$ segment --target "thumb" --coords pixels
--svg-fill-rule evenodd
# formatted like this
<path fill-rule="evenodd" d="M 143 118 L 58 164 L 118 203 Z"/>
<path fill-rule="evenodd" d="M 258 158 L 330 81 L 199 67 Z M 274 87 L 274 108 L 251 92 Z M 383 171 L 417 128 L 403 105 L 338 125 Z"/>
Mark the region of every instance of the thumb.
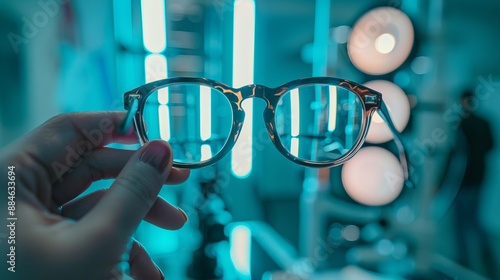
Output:
<path fill-rule="evenodd" d="M 128 238 L 134 231 L 140 222 L 146 215 L 154 203 L 161 188 L 172 168 L 172 151 L 169 145 L 163 141 L 151 141 L 142 147 L 132 156 L 105 195 L 93 209 L 79 221 L 82 231 L 91 236 L 98 233 L 100 238 L 105 237 L 102 235 L 118 235 L 123 238 Z M 183 215 L 180 211 L 178 215 Z"/>

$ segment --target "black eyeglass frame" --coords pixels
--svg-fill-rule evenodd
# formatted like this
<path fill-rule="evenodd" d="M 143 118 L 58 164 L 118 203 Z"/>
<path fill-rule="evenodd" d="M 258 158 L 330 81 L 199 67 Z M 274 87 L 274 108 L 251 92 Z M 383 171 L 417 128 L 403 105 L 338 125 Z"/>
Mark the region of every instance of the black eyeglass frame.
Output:
<path fill-rule="evenodd" d="M 205 161 L 197 163 L 185 163 L 173 162 L 174 167 L 194 169 L 211 165 L 220 160 L 232 150 L 240 134 L 244 122 L 245 112 L 241 105 L 243 101 L 249 98 L 261 98 L 267 103 L 263 115 L 266 127 L 271 140 L 280 153 L 293 162 L 302 166 L 319 168 L 339 166 L 352 158 L 361 147 L 365 141 L 372 115 L 377 110 L 394 135 L 394 141 L 397 147 L 405 179 L 409 180 L 409 175 L 406 151 L 401 136 L 390 117 L 388 109 L 382 99 L 381 93 L 362 85 L 348 80 L 331 77 L 313 77 L 294 80 L 274 88 L 270 88 L 262 85 L 252 84 L 238 88 L 234 88 L 217 81 L 205 78 L 191 77 L 174 77 L 148 83 L 125 93 L 124 98 L 124 106 L 128 113 L 121 127 L 120 131 L 127 131 L 133 121 L 139 140 L 142 144 L 149 142 L 145 129 L 145 125 L 142 115 L 147 99 L 151 94 L 159 89 L 176 84 L 196 84 L 216 89 L 226 97 L 232 107 L 233 119 L 230 135 L 222 149 L 213 157 Z M 350 150 L 339 158 L 331 162 L 317 162 L 301 159 L 288 152 L 281 142 L 275 124 L 275 110 L 281 97 L 289 91 L 302 86 L 315 84 L 337 86 L 355 93 L 361 101 L 364 112 L 361 128 L 361 134 Z"/>

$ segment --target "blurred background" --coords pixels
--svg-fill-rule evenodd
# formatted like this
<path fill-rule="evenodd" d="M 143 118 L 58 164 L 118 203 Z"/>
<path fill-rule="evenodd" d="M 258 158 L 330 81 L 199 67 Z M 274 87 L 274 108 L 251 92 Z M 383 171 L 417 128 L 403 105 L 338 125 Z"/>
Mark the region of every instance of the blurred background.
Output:
<path fill-rule="evenodd" d="M 500 222 L 496 205 L 500 198 L 500 151 L 496 142 L 500 137 L 500 126 L 494 121 L 500 118 L 500 58 L 499 54 L 500 2 L 485 0 L 365 0 L 52 0 L 0 0 L 0 85 L 0 148 L 57 114 L 78 111 L 123 110 L 123 93 L 150 81 L 179 76 L 207 77 L 234 86 L 254 83 L 274 87 L 295 79 L 313 76 L 334 76 L 365 84 L 381 92 L 406 143 L 414 188 L 404 188 L 402 181 L 387 175 L 399 171 L 393 147 L 382 128 L 370 129 L 371 139 L 356 157 L 343 166 L 330 169 L 310 169 L 295 165 L 279 154 L 268 137 L 260 113 L 266 105 L 258 99 L 253 104 L 252 135 L 243 147 L 214 166 L 194 171 L 190 179 L 182 185 L 165 187 L 160 194 L 187 212 L 190 221 L 180 231 L 164 231 L 144 222 L 135 233 L 169 279 L 500 279 Z M 486 125 L 473 125 L 473 138 L 460 128 L 472 114 L 490 123 L 492 144 L 490 150 Z M 470 181 L 467 162 L 483 154 L 485 163 L 474 163 L 476 177 Z M 249 167 L 242 173 L 233 171 L 237 158 L 245 158 Z M 109 186 L 111 182 L 104 180 L 93 185 L 88 192 Z M 459 98 L 467 90 L 474 93 L 463 102 Z"/>

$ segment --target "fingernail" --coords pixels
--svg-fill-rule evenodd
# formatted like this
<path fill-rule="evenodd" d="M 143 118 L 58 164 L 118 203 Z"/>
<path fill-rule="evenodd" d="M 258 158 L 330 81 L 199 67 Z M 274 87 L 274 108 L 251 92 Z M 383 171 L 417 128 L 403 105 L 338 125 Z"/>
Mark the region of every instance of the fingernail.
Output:
<path fill-rule="evenodd" d="M 185 222 L 189 221 L 188 220 L 188 217 L 186 213 L 180 208 L 177 208 L 181 213 L 184 217 L 185 218 Z"/>
<path fill-rule="evenodd" d="M 170 158 L 170 149 L 166 146 L 167 144 L 160 141 L 153 141 L 148 143 L 146 148 L 140 157 L 140 160 L 150 165 L 156 169 L 161 173 L 165 170 L 169 162 Z"/>

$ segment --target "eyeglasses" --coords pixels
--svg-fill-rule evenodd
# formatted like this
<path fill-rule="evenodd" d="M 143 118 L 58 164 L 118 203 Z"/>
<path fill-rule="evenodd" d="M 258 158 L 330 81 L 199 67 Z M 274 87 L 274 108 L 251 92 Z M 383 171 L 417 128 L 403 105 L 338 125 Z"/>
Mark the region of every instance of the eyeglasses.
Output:
<path fill-rule="evenodd" d="M 361 147 L 367 134 L 372 115 L 377 111 L 393 133 L 405 179 L 408 179 L 408 168 L 405 151 L 401 137 L 390 117 L 388 109 L 382 99 L 381 93 L 351 81 L 329 77 L 314 77 L 295 80 L 275 88 L 255 84 L 234 88 L 210 79 L 190 77 L 177 77 L 152 82 L 125 93 L 124 97 L 125 109 L 129 111 L 122 125 L 122 131 L 127 130 L 133 123 L 141 144 L 157 139 L 168 141 L 173 150 L 173 166 L 183 168 L 198 168 L 214 164 L 228 154 L 234 146 L 242 130 L 245 114 L 242 104 L 244 100 L 251 98 L 261 98 L 267 103 L 263 115 L 269 137 L 280 153 L 293 162 L 306 167 L 333 167 L 343 164 L 352 157 Z"/>

